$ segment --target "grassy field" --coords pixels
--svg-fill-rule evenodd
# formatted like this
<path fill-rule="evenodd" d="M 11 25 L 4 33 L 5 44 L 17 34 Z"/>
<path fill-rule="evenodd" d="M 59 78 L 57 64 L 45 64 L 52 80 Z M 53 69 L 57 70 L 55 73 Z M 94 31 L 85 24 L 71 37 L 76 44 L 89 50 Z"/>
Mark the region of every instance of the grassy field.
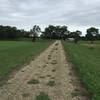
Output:
<path fill-rule="evenodd" d="M 53 43 L 49 41 L 39 41 L 34 43 L 32 42 L 27 42 L 23 41 L 25 42 L 11 41 L 0 41 L 0 79 L 1 79 L 8 75 L 8 73 L 9 73 L 14 69 L 20 68 L 20 66 L 27 62 L 28 62 L 36 56 L 45 49 L 49 46 L 49 44 Z"/>
<path fill-rule="evenodd" d="M 86 42 L 82 42 L 78 44 L 63 42 L 64 47 L 66 52 L 69 57 L 70 62 L 71 61 L 74 66 L 80 77 L 80 78 L 84 84 L 88 91 L 91 95 L 92 96 L 92 100 L 100 100 L 100 42 L 98 42 L 92 45 L 89 44 L 91 43 Z"/>

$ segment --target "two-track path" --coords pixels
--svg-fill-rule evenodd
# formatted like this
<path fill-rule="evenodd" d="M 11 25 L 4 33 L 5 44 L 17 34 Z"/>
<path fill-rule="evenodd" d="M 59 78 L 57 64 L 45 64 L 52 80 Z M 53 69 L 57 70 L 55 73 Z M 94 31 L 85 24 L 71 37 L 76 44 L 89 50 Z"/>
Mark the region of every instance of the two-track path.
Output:
<path fill-rule="evenodd" d="M 61 42 L 62 41 L 57 41 L 51 45 L 43 52 L 34 60 L 28 65 L 25 66 L 15 74 L 12 78 L 8 80 L 7 84 L 6 84 L 1 87 L 0 88 L 0 100 L 35 100 L 36 96 L 40 94 L 40 92 L 44 92 L 44 93 L 48 94 L 51 99 L 52 100 L 87 100 L 86 96 L 82 95 L 79 82 L 76 76 L 75 76 L 73 71 L 71 67 L 66 60 L 66 59 L 63 48 Z M 29 81 L 34 79 L 39 81 L 39 83 L 35 84 L 28 84 Z M 51 81 L 55 82 L 54 86 L 50 86 L 46 84 L 50 81 Z"/>

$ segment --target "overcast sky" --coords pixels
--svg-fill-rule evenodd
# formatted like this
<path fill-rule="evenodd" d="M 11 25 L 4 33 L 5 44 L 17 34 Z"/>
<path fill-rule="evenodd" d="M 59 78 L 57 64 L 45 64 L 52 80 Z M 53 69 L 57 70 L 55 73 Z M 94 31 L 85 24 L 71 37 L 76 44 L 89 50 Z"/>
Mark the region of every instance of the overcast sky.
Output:
<path fill-rule="evenodd" d="M 67 25 L 69 29 L 69 30 L 73 31 L 77 29 L 82 30 L 84 35 L 85 29 L 91 26 L 95 26 L 95 27 L 99 28 L 100 24 L 100 0 L 0 0 L 0 24 L 4 25 L 8 25 L 15 26 L 21 29 L 22 28 L 28 30 L 33 27 L 32 26 L 36 24 L 41 26 L 41 27 L 43 31 L 43 28 L 50 24 L 59 25 Z"/>

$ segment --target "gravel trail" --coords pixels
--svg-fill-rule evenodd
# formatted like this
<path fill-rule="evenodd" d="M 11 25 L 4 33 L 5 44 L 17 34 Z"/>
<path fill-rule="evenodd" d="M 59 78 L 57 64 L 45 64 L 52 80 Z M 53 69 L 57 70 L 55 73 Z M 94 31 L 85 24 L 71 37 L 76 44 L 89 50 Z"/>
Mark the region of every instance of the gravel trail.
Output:
<path fill-rule="evenodd" d="M 66 59 L 61 41 L 56 41 L 51 45 L 35 59 L 34 60 L 30 62 L 30 64 L 25 66 L 15 74 L 12 78 L 7 81 L 7 84 L 6 84 L 1 87 L 0 88 L 0 100 L 36 100 L 35 98 L 42 92 L 46 93 L 51 99 L 52 100 L 88 100 L 83 90 L 85 90 L 81 87 L 80 82 L 77 77 L 74 73 L 72 68 L 66 60 Z"/>

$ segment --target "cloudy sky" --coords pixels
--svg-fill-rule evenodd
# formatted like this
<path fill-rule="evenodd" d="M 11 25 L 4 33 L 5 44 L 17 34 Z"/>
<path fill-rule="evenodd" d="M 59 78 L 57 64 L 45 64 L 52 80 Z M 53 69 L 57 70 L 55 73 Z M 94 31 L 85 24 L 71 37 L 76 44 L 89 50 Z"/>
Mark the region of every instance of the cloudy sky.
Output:
<path fill-rule="evenodd" d="M 94 26 L 98 28 L 99 28 L 100 24 L 100 0 L 0 0 L 0 24 L 5 25 L 7 25 L 16 26 L 21 29 L 22 28 L 28 30 L 34 25 L 36 24 L 41 26 L 42 30 L 48 25 L 50 24 L 59 25 L 67 25 L 69 29 L 69 30 L 73 31 L 77 29 L 82 30 L 84 35 L 86 28 L 91 27 L 89 26 Z"/>

